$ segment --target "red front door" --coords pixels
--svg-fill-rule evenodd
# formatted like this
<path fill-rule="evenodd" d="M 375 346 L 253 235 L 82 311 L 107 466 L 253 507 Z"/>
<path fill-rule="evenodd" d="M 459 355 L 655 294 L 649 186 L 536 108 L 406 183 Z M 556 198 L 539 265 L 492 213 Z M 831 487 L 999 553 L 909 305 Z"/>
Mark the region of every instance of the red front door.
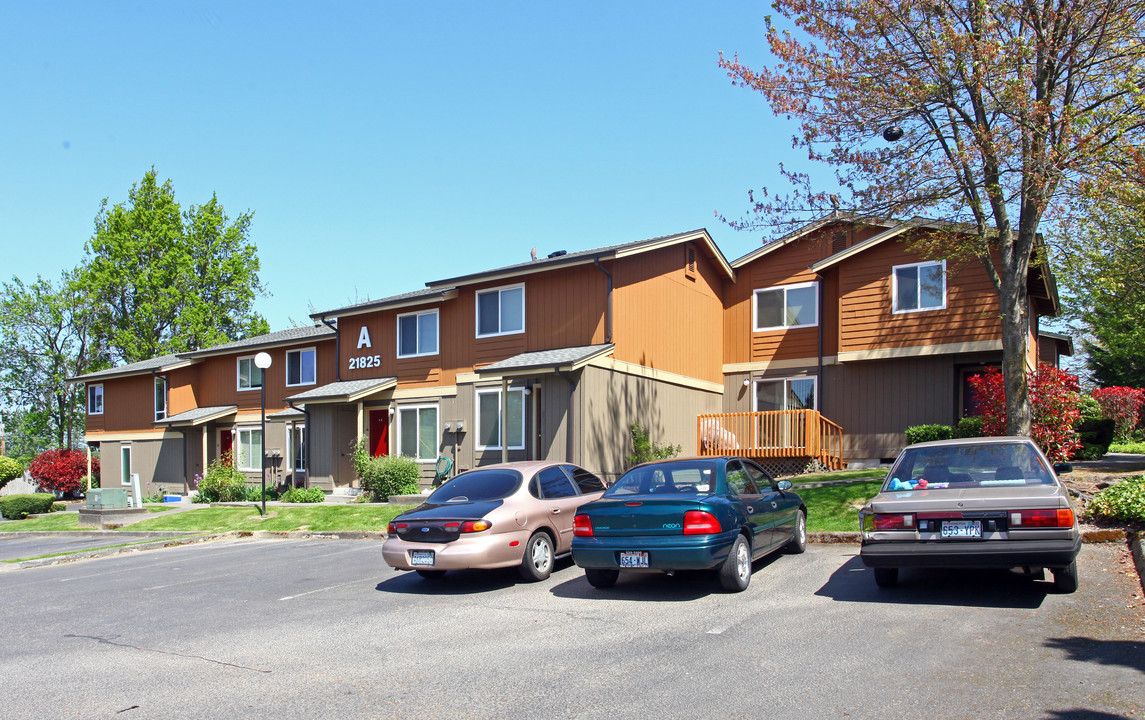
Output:
<path fill-rule="evenodd" d="M 232 452 L 233 446 L 233 431 L 229 430 L 220 430 L 220 458 L 225 457 Z M 230 464 L 234 464 L 233 455 L 230 459 Z"/>
<path fill-rule="evenodd" d="M 389 411 L 386 409 L 369 412 L 369 445 L 371 453 L 374 457 L 388 455 Z"/>

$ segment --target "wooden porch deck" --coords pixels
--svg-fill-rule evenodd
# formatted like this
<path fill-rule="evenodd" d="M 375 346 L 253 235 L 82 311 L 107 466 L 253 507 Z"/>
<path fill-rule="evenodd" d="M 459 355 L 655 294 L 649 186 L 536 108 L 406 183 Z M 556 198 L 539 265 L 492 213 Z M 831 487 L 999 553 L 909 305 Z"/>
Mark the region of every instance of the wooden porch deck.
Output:
<path fill-rule="evenodd" d="M 700 456 L 737 455 L 754 459 L 805 458 L 817 460 L 826 468 L 832 470 L 846 469 L 847 463 L 842 460 L 842 427 L 815 410 L 791 410 L 782 411 L 705 414 L 698 416 L 698 447 Z"/>

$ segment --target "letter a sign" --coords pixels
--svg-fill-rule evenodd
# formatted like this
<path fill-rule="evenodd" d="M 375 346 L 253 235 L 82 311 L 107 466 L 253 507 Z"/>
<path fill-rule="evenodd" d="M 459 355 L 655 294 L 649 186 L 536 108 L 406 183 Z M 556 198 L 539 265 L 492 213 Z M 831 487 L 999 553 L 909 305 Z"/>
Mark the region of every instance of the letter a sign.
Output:
<path fill-rule="evenodd" d="M 364 347 L 371 348 L 371 341 L 367 326 L 362 326 L 359 336 L 357 347 L 359 349 Z"/>

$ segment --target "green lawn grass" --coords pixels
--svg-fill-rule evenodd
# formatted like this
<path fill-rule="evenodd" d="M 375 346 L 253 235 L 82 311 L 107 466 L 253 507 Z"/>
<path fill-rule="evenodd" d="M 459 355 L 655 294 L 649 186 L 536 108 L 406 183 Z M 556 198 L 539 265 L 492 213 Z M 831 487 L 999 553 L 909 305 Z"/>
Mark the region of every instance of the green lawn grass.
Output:
<path fill-rule="evenodd" d="M 873 478 L 883 479 L 887 473 L 887 468 L 873 468 L 869 469 L 837 471 L 785 477 L 783 478 L 791 481 L 794 485 L 798 485 L 813 482 Z"/>
<path fill-rule="evenodd" d="M 267 519 L 262 519 L 256 507 L 207 507 L 163 515 L 123 526 L 121 530 L 136 531 L 171 531 L 224 532 L 242 530 L 272 530 L 276 531 L 307 530 L 322 532 L 351 531 L 384 531 L 389 521 L 399 513 L 410 508 L 406 506 L 361 503 L 346 505 L 302 505 L 295 507 L 267 507 Z M 78 525 L 78 513 L 62 513 L 61 514 L 0 524 L 0 532 L 39 531 L 75 531 L 92 529 Z"/>
<path fill-rule="evenodd" d="M 812 488 L 796 488 L 797 492 L 803 499 L 808 511 L 807 528 L 809 532 L 842 531 L 858 531 L 858 511 L 867 500 L 877 494 L 882 484 L 882 479 L 878 480 Z"/>

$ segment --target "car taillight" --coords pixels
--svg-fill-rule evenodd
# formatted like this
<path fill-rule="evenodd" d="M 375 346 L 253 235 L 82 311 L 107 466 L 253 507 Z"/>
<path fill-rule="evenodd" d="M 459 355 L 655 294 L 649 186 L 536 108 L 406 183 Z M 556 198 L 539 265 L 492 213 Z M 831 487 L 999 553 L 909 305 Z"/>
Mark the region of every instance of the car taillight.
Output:
<path fill-rule="evenodd" d="M 685 511 L 683 529 L 683 534 L 687 535 L 706 534 L 722 533 L 722 528 L 715 516 L 708 512 L 696 510 Z"/>
<path fill-rule="evenodd" d="M 387 527 L 387 533 L 394 534 L 400 532 L 404 532 L 408 527 L 408 523 L 398 523 L 390 522 Z"/>
<path fill-rule="evenodd" d="M 593 529 L 589 516 L 581 514 L 574 517 L 574 536 L 583 537 L 593 537 Z"/>
<path fill-rule="evenodd" d="M 460 532 L 465 533 L 483 532 L 491 527 L 491 523 L 489 521 L 482 519 L 483 520 L 467 521 L 462 524 L 460 528 Z"/>
<path fill-rule="evenodd" d="M 1065 528 L 1072 527 L 1074 523 L 1074 515 L 1072 510 L 1068 508 L 1060 509 L 1023 510 L 1010 513 L 1010 527 L 1038 527 Z"/>
<path fill-rule="evenodd" d="M 915 526 L 915 518 L 913 514 L 897 514 L 881 513 L 873 515 L 874 526 L 874 530 L 892 530 L 913 529 Z"/>

